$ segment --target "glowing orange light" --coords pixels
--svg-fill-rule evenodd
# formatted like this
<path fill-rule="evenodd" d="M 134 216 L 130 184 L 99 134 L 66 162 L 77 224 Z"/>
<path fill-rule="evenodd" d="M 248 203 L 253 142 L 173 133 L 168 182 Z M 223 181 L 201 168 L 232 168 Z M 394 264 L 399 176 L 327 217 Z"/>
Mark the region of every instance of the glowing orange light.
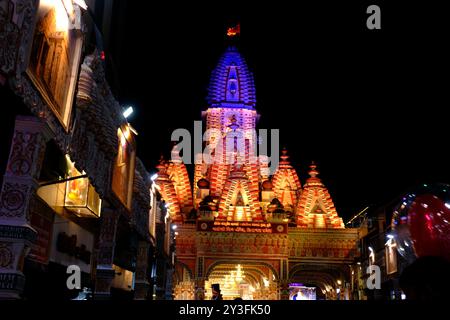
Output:
<path fill-rule="evenodd" d="M 77 178 L 66 182 L 66 192 L 64 206 L 78 216 L 83 217 L 93 217 L 97 218 L 100 216 L 101 208 L 101 198 L 90 183 L 88 178 Z M 85 174 L 85 172 L 80 172 L 76 169 L 74 164 L 66 154 L 66 158 L 68 169 L 68 177 L 75 178 Z"/>
<path fill-rule="evenodd" d="M 240 24 L 238 24 L 234 27 L 231 27 L 227 29 L 227 36 L 229 37 L 233 37 L 239 35 L 240 35 Z"/>

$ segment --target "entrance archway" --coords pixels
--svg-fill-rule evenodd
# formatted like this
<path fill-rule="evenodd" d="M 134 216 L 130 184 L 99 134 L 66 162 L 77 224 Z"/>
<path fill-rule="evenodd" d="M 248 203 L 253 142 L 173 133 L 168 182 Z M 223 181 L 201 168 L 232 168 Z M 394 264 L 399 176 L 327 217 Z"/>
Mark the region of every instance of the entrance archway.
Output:
<path fill-rule="evenodd" d="M 335 299 L 343 300 L 347 298 L 348 294 L 346 285 L 347 281 L 346 273 L 342 266 L 297 264 L 290 271 L 290 278 L 289 276 L 291 287 L 291 294 L 295 286 L 296 287 L 315 288 L 315 299 L 318 300 L 337 300 Z"/>
<path fill-rule="evenodd" d="M 205 299 L 211 299 L 211 284 L 219 284 L 221 291 L 224 300 L 232 300 L 236 298 L 241 298 L 244 300 L 274 300 L 278 299 L 278 277 L 269 266 L 263 263 L 251 263 L 239 261 L 235 262 L 226 262 L 216 263 L 208 270 L 205 285 L 206 292 Z"/>

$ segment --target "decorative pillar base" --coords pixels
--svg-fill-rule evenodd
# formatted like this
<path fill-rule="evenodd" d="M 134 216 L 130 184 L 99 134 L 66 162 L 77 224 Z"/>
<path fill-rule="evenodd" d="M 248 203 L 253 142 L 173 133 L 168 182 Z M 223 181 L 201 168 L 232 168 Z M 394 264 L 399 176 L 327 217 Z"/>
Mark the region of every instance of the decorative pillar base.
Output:
<path fill-rule="evenodd" d="M 8 273 L 0 273 L 0 300 L 16 300 L 21 299 L 21 294 L 23 291 L 25 283 L 25 277 L 22 272 L 16 271 Z"/>
<path fill-rule="evenodd" d="M 282 281 L 279 287 L 279 292 L 280 300 L 289 300 L 289 286 L 287 282 L 288 281 Z"/>
<path fill-rule="evenodd" d="M 5 299 L 21 299 L 21 295 L 23 291 L 25 282 L 25 277 L 22 270 L 24 259 L 36 237 L 37 233 L 28 225 L 26 224 L 22 226 L 10 225 L 0 225 L 0 300 Z"/>
<path fill-rule="evenodd" d="M 206 292 L 205 287 L 205 280 L 202 276 L 201 278 L 196 279 L 195 284 L 195 300 L 205 300 L 205 296 Z"/>
<path fill-rule="evenodd" d="M 113 280 L 115 276 L 115 270 L 111 268 L 112 269 L 101 268 L 103 269 L 97 269 L 96 272 L 96 279 L 94 299 L 97 300 L 109 300 L 111 297 L 111 285 Z"/>
<path fill-rule="evenodd" d="M 141 240 L 138 244 L 137 257 L 135 275 L 135 288 L 134 300 L 144 300 L 148 299 L 148 297 L 150 286 L 148 279 L 147 271 L 148 267 L 148 263 L 150 244 L 149 242 Z"/>
<path fill-rule="evenodd" d="M 134 299 L 137 300 L 148 300 L 148 293 L 150 289 L 150 283 L 147 281 L 136 281 L 135 284 L 135 290 Z"/>
<path fill-rule="evenodd" d="M 19 299 L 24 288 L 25 278 L 22 272 L 24 260 L 37 236 L 37 232 L 30 226 L 29 218 L 33 197 L 38 187 L 38 179 L 46 147 L 46 142 L 51 138 L 52 134 L 50 129 L 43 119 L 31 116 L 16 116 L 15 127 L 9 158 L 0 193 L 0 299 Z"/>

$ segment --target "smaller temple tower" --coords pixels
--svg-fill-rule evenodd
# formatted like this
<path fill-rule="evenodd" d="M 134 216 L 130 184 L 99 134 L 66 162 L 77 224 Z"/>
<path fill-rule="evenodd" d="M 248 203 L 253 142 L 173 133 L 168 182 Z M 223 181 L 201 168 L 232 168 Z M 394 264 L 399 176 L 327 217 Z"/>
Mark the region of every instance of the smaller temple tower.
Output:
<path fill-rule="evenodd" d="M 309 172 L 310 178 L 307 179 L 297 205 L 297 226 L 301 228 L 344 228 L 343 220 L 338 215 L 330 195 L 327 189 L 322 182 L 317 176 L 319 173 L 317 170 L 317 165 L 313 162 L 310 166 L 310 170 Z"/>

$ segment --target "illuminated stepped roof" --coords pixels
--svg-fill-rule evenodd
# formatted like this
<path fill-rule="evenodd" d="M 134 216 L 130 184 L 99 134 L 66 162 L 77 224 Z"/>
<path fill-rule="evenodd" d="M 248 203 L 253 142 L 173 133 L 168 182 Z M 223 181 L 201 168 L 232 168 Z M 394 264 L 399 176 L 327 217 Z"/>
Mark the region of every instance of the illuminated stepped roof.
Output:
<path fill-rule="evenodd" d="M 179 149 L 176 145 L 172 150 L 172 160 L 169 164 L 167 169 L 167 173 L 174 185 L 175 189 L 179 202 L 182 207 L 187 207 L 192 206 L 192 192 L 188 174 L 186 167 L 179 156 Z"/>
<path fill-rule="evenodd" d="M 211 153 L 214 157 L 211 162 L 206 162 L 202 154 L 195 155 L 194 179 L 191 186 L 187 170 L 180 157 L 178 147 L 173 147 L 171 161 L 167 162 L 163 160 L 157 167 L 159 171 L 156 182 L 167 205 L 170 215 L 174 221 L 181 222 L 187 218 L 192 210 L 201 208 L 206 198 L 209 206 L 214 213 L 214 217 L 220 221 L 267 221 L 266 213 L 282 213 L 287 215 L 291 224 L 295 223 L 298 228 L 337 229 L 345 228 L 343 222 L 338 215 L 328 190 L 317 176 L 318 172 L 314 164 L 310 165 L 309 177 L 303 187 L 295 169 L 291 164 L 286 149 L 282 150 L 278 167 L 271 178 L 268 171 L 268 159 L 257 157 L 251 153 L 252 139 L 246 139 L 242 150 L 238 150 L 237 139 L 234 143 L 234 150 L 227 151 L 229 139 L 235 139 L 231 133 L 238 129 L 255 130 L 258 115 L 254 108 L 256 103 L 253 77 L 244 60 L 235 48 L 228 48 L 221 58 L 212 74 L 208 97 L 209 107 L 204 114 L 207 128 L 216 130 L 221 133 L 208 138 L 207 145 L 212 147 Z M 216 154 L 219 149 L 214 144 L 220 145 L 225 152 Z M 273 201 L 279 202 L 279 207 L 274 207 Z M 233 157 L 234 164 L 229 163 L 229 157 Z"/>
<path fill-rule="evenodd" d="M 309 175 L 310 175 L 305 184 L 297 206 L 297 226 L 303 228 L 344 228 L 344 224 L 342 220 L 338 215 L 330 195 L 327 189 L 322 182 L 317 176 L 319 172 L 316 169 L 317 166 L 313 163 L 310 167 Z"/>
<path fill-rule="evenodd" d="M 299 193 L 301 192 L 301 184 L 295 169 L 291 166 L 287 153 L 287 149 L 282 150 L 281 160 L 277 169 L 272 179 L 273 189 L 275 193 L 275 197 L 286 207 L 293 206 L 297 203 Z"/>
<path fill-rule="evenodd" d="M 255 89 L 253 76 L 248 67 L 244 59 L 234 47 L 229 47 L 226 52 L 222 55 L 216 68 L 213 70 L 210 83 L 208 98 L 207 100 L 210 107 L 220 107 L 241 108 L 254 109 L 256 102 Z"/>
<path fill-rule="evenodd" d="M 236 212 L 235 207 L 240 207 L 243 209 L 236 209 L 243 211 L 242 214 L 246 216 L 246 220 L 254 221 L 262 219 L 258 198 L 258 190 L 253 189 L 244 168 L 236 165 L 231 172 L 225 184 L 223 192 L 219 203 L 219 219 L 225 219 L 234 220 L 238 217 L 235 216 Z"/>
<path fill-rule="evenodd" d="M 170 179 L 168 171 L 169 164 L 161 156 L 160 163 L 156 167 L 158 170 L 158 176 L 155 182 L 160 187 L 160 192 L 168 207 L 169 212 L 171 216 L 174 221 L 180 221 L 182 220 L 179 197 L 177 194 L 173 181 Z"/>

